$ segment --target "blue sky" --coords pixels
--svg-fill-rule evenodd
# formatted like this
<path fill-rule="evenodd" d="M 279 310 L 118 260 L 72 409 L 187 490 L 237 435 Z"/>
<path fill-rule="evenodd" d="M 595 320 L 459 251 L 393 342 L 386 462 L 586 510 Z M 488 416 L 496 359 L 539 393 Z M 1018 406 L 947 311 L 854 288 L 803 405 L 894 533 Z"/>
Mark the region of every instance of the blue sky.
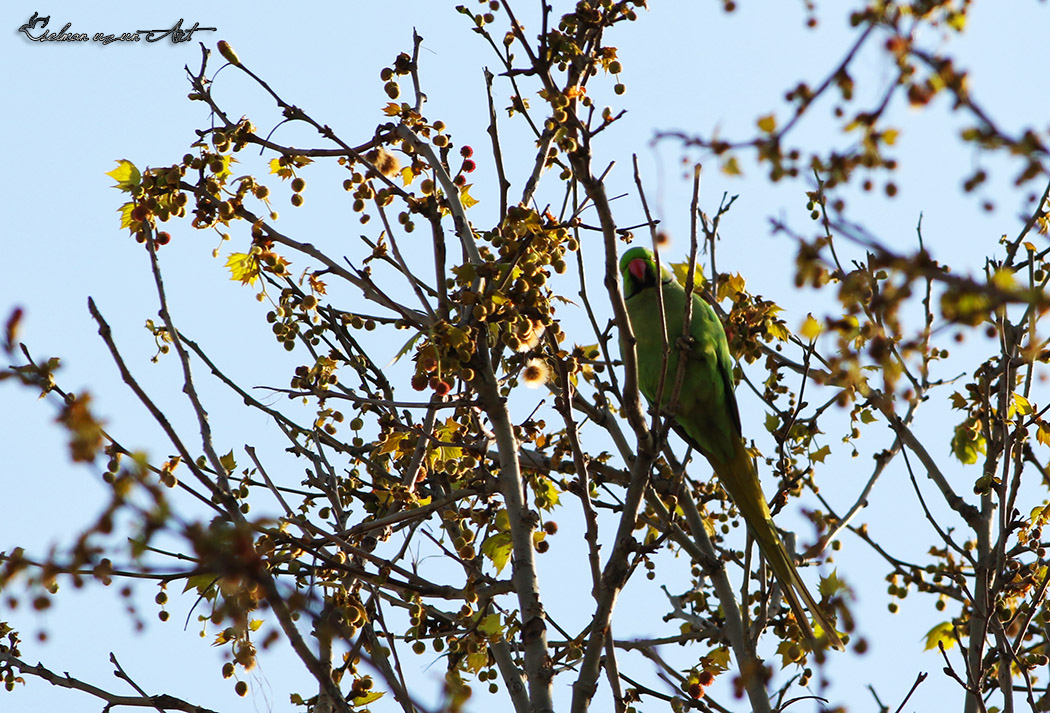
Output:
<path fill-rule="evenodd" d="M 269 8 L 185 2 L 175 8 L 137 3 L 5 3 L 0 12 L 8 110 L 0 115 L 9 169 L 2 176 L 3 251 L 7 267 L 0 276 L 0 316 L 19 304 L 26 309 L 22 338 L 37 357 L 62 356 L 61 382 L 72 390 L 90 389 L 98 411 L 122 441 L 163 457 L 170 448 L 122 383 L 85 307 L 90 294 L 105 314 L 132 368 L 177 422 L 193 433 L 192 414 L 181 399 L 175 362 L 149 363 L 154 347 L 142 324 L 157 313 L 146 253 L 118 228 L 117 208 L 123 200 L 105 174 L 123 157 L 143 167 L 177 162 L 207 120 L 203 104 L 188 102 L 184 66 L 199 67 L 199 39 L 211 47 L 226 38 L 244 61 L 286 98 L 356 143 L 369 139 L 386 102 L 378 72 L 410 45 L 413 26 L 424 38 L 421 55 L 429 116 L 443 119 L 459 142 L 476 147 L 474 222 L 491 226 L 498 204 L 488 139 L 482 66 L 499 64 L 450 3 L 407 0 L 395 3 L 305 3 Z M 806 30 L 803 4 L 742 1 L 733 15 L 723 15 L 719 3 L 659 3 L 608 39 L 620 48 L 627 94 L 616 99 L 608 80 L 596 102 L 629 109 L 601 146 L 595 165 L 616 161 L 608 182 L 622 224 L 641 222 L 629 164 L 637 152 L 651 205 L 677 240 L 670 255 L 679 260 L 688 246 L 688 194 L 679 145 L 650 143 L 655 130 L 720 130 L 725 137 L 748 137 L 758 116 L 774 111 L 786 117 L 782 94 L 802 77 L 815 84 L 850 45 L 844 11 L 821 2 L 819 29 Z M 92 588 L 60 597 L 54 610 L 39 619 L 21 610 L 10 617 L 23 628 L 25 658 L 119 691 L 108 661 L 110 650 L 146 690 L 170 693 L 218 710 L 288 710 L 287 692 L 303 682 L 279 652 L 264 658 L 248 701 L 239 700 L 219 675 L 219 655 L 198 640 L 195 622 L 181 630 L 190 602 L 172 604 L 173 624 L 157 623 L 146 589 L 138 598 L 148 631 L 136 635 L 115 592 Z M 899 197 L 850 195 L 848 215 L 900 250 L 914 246 L 918 216 L 934 256 L 977 271 L 1001 235 L 1017 233 L 1026 193 L 1011 188 L 1013 171 L 998 161 L 985 161 L 956 140 L 961 121 L 941 99 L 922 113 L 896 103 L 889 114 L 899 130 Z M 96 472 L 68 464 L 62 435 L 52 424 L 57 407 L 7 384 L 0 391 L 0 479 L 6 507 L 0 523 L 0 551 L 18 543 L 40 552 L 90 521 L 103 497 Z M 847 541 L 835 565 L 857 590 L 860 630 L 873 644 L 867 657 L 844 656 L 830 665 L 831 699 L 857 709 L 872 706 L 868 682 L 895 708 L 919 669 L 933 672 L 908 707 L 919 711 L 962 696 L 941 674 L 939 655 L 922 652 L 921 636 L 936 621 L 931 602 L 912 594 L 897 617 L 887 614 L 883 570 L 858 541 Z M 183 223 L 172 223 L 173 242 L 161 252 L 175 320 L 248 383 L 281 383 L 294 360 L 275 348 L 262 323 L 263 308 L 209 255 L 218 242 Z M 977 2 L 965 36 L 924 38 L 927 47 L 952 52 L 971 73 L 971 90 L 1005 128 L 1046 127 L 1050 110 L 1046 4 L 1018 1 L 1009 8 Z M 792 328 L 823 305 L 792 286 L 793 245 L 770 234 L 769 217 L 781 217 L 808 232 L 803 180 L 771 187 L 749 161 L 741 178 L 728 178 L 707 162 L 701 199 L 712 212 L 724 190 L 741 196 L 723 225 L 718 268 L 743 274 L 752 289 L 780 303 Z M 307 172 L 307 206 L 298 210 L 278 198 L 284 228 L 353 257 L 357 229 L 332 172 Z M 51 15 L 49 30 L 112 34 L 184 24 L 219 28 L 184 43 L 37 43 L 16 31 L 35 12 Z M 870 502 L 873 532 L 906 551 L 914 526 L 929 540 L 919 509 L 896 502 L 907 481 L 899 463 Z M 256 441 L 266 422 L 214 387 L 207 396 L 219 438 L 232 445 Z M 218 78 L 216 93 L 234 115 L 246 114 L 265 131 L 275 125 L 276 113 L 263 93 L 228 68 Z M 35 681 L 0 700 L 6 710 L 95 711 L 99 703 Z M 829 464 L 827 493 L 843 509 L 866 479 L 870 464 L 842 459 Z M 894 78 L 877 43 L 857 59 L 855 79 L 873 97 Z M 534 153 L 526 132 L 500 112 L 509 176 L 515 181 Z M 948 467 L 946 404 L 931 402 L 925 436 Z M 829 103 L 798 134 L 807 142 L 844 141 L 827 120 Z M 959 183 L 978 164 L 992 168 L 992 180 L 978 197 L 962 196 Z M 573 556 L 567 533 L 541 565 L 552 582 Z M 312 134 L 291 126 L 278 136 L 284 142 L 317 145 Z M 744 416 L 759 433 L 762 410 L 754 398 L 741 400 Z M 644 592 L 626 592 L 620 615 L 645 607 Z M 548 596 L 547 608 L 569 619 L 580 612 Z M 886 432 L 866 436 L 870 452 L 890 444 Z M 435 688 L 443 662 L 419 674 Z M 32 638 L 42 622 L 51 637 L 45 645 Z M 952 475 L 964 484 L 974 475 L 957 467 Z M 974 368 L 964 352 L 955 373 Z M 986 198 L 999 207 L 989 215 L 979 205 Z M 506 106 L 506 88 L 498 87 L 497 107 Z"/>

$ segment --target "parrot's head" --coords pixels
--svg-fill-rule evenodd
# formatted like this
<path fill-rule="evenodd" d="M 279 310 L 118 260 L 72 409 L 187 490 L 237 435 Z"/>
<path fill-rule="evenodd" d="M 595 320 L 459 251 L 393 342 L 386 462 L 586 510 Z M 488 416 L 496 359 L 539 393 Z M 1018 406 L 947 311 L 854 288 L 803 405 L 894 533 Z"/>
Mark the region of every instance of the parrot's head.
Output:
<path fill-rule="evenodd" d="M 625 252 L 621 258 L 619 266 L 624 284 L 625 298 L 629 298 L 647 288 L 656 286 L 656 267 L 655 256 L 650 249 L 643 247 L 634 247 Z M 662 282 L 666 284 L 675 279 L 673 274 L 665 265 L 661 265 L 662 271 Z"/>

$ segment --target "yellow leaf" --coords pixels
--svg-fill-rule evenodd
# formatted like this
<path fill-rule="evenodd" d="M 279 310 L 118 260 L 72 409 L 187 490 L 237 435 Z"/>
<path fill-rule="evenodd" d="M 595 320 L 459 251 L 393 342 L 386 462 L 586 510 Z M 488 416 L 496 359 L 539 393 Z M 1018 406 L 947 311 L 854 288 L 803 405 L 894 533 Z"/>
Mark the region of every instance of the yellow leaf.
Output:
<path fill-rule="evenodd" d="M 474 673 L 478 673 L 488 666 L 488 650 L 483 648 L 478 651 L 465 657 L 464 662 L 467 669 Z"/>
<path fill-rule="evenodd" d="M 882 140 L 885 144 L 890 145 L 894 145 L 899 137 L 899 130 L 895 129 L 888 129 L 882 133 Z"/>
<path fill-rule="evenodd" d="M 1030 516 L 1031 524 L 1036 527 L 1043 527 L 1050 518 L 1050 503 L 1042 506 L 1037 506 L 1031 510 Z"/>
<path fill-rule="evenodd" d="M 408 435 L 404 432 L 399 431 L 397 432 L 391 432 L 382 443 L 377 450 L 377 454 L 391 453 L 397 451 L 400 443 Z"/>
<path fill-rule="evenodd" d="M 1034 409 L 1032 405 L 1025 397 L 1020 394 L 1015 392 L 1013 395 L 1013 404 L 1016 412 L 1023 416 L 1027 416 L 1034 413 Z"/>
<path fill-rule="evenodd" d="M 725 672 L 729 669 L 730 657 L 730 653 L 728 647 L 722 646 L 712 650 L 709 654 L 701 658 L 699 662 L 703 669 L 714 674 Z"/>
<path fill-rule="evenodd" d="M 478 203 L 478 200 L 473 198 L 470 194 L 469 191 L 473 184 L 466 184 L 460 190 L 460 201 L 465 209 L 469 209 Z"/>
<path fill-rule="evenodd" d="M 831 574 L 826 577 L 820 577 L 819 592 L 821 596 L 829 598 L 848 590 L 847 585 L 838 577 L 836 568 Z"/>
<path fill-rule="evenodd" d="M 924 650 L 938 649 L 938 644 L 942 644 L 946 650 L 950 649 L 954 646 L 956 642 L 953 635 L 954 627 L 951 621 L 946 621 L 938 624 L 929 630 L 925 636 L 926 644 Z"/>
<path fill-rule="evenodd" d="M 1050 425 L 1042 421 L 1039 425 L 1036 435 L 1037 441 L 1042 445 L 1050 445 Z"/>
<path fill-rule="evenodd" d="M 825 459 L 831 452 L 829 446 L 825 445 L 810 455 L 810 460 L 818 462 L 823 463 Z"/>
<path fill-rule="evenodd" d="M 222 166 L 221 170 L 214 172 L 215 177 L 221 180 L 226 178 L 231 175 L 230 165 L 237 160 L 231 156 L 227 155 L 223 155 L 216 157 L 221 162 Z M 212 159 L 214 162 L 215 158 Z"/>
<path fill-rule="evenodd" d="M 503 632 L 503 628 L 501 618 L 498 613 L 492 613 L 483 618 L 479 624 L 477 630 L 489 637 L 499 637 Z"/>
<path fill-rule="evenodd" d="M 801 663 L 801 659 L 804 654 L 804 648 L 796 642 L 790 639 L 779 642 L 776 652 L 781 656 L 782 662 L 782 666 L 787 666 L 794 663 Z"/>
<path fill-rule="evenodd" d="M 553 482 L 547 478 L 542 477 L 537 479 L 534 488 L 535 492 L 535 496 L 534 500 L 537 506 L 545 510 L 550 510 L 559 503 L 559 493 Z"/>
<path fill-rule="evenodd" d="M 1007 290 L 1012 288 L 1017 284 L 1012 270 L 1008 268 L 1003 268 L 995 272 L 991 279 L 992 284 L 1001 289 Z"/>
<path fill-rule="evenodd" d="M 390 490 L 375 488 L 372 491 L 372 495 L 376 498 L 379 505 L 385 507 L 394 502 L 394 497 Z"/>
<path fill-rule="evenodd" d="M 671 263 L 671 269 L 678 280 L 684 287 L 687 283 L 688 277 L 688 263 Z M 704 286 L 705 279 L 703 274 L 699 267 L 694 265 L 693 274 L 694 284 L 694 290 L 699 291 Z"/>
<path fill-rule="evenodd" d="M 731 299 L 744 290 L 746 286 L 746 281 L 740 274 L 735 273 L 728 276 L 728 278 L 719 283 L 716 297 L 719 302 L 727 298 Z"/>
<path fill-rule="evenodd" d="M 236 635 L 231 626 L 219 632 L 211 645 L 215 646 L 219 646 L 235 639 Z"/>
<path fill-rule="evenodd" d="M 809 313 L 800 328 L 799 334 L 805 338 L 812 341 L 821 333 L 823 326 Z"/>
<path fill-rule="evenodd" d="M 500 509 L 496 514 L 494 525 L 495 529 L 502 532 L 507 532 L 510 530 L 509 515 L 506 509 Z"/>
<path fill-rule="evenodd" d="M 122 205 L 118 210 L 121 214 L 121 221 L 120 228 L 130 228 L 135 222 L 132 217 L 132 212 L 136 206 L 133 202 L 129 202 Z"/>
<path fill-rule="evenodd" d="M 281 164 L 279 158 L 275 158 L 270 161 L 270 172 L 279 176 L 283 179 L 293 178 L 294 172 L 290 166 Z M 300 165 L 297 161 L 295 165 Z"/>
<path fill-rule="evenodd" d="M 386 694 L 382 691 L 371 691 L 359 696 L 353 698 L 352 702 L 355 707 L 363 706 L 380 699 Z"/>
<path fill-rule="evenodd" d="M 401 113 L 401 105 L 394 102 L 389 102 L 383 109 L 384 114 L 388 116 L 395 116 Z"/>
<path fill-rule="evenodd" d="M 1036 252 L 1036 246 L 1029 241 L 1023 241 L 1023 245 L 1028 252 Z"/>
<path fill-rule="evenodd" d="M 236 463 L 232 449 L 229 453 L 220 457 L 220 465 L 229 473 L 236 469 Z"/>
<path fill-rule="evenodd" d="M 772 337 L 780 341 L 788 341 L 790 334 L 782 322 L 775 320 L 769 320 L 765 328 Z"/>
<path fill-rule="evenodd" d="M 113 178 L 117 183 L 114 187 L 124 191 L 129 191 L 140 183 L 141 175 L 138 169 L 133 163 L 126 159 L 117 160 L 118 167 L 112 171 L 104 174 Z"/>
<path fill-rule="evenodd" d="M 592 344 L 590 345 L 576 345 L 576 349 L 578 349 L 583 357 L 589 359 L 598 359 L 601 355 L 600 344 Z"/>
<path fill-rule="evenodd" d="M 757 121 L 757 125 L 760 130 L 766 133 L 771 134 L 776 130 L 776 120 L 774 114 L 769 114 L 759 118 Z"/>
<path fill-rule="evenodd" d="M 743 175 L 736 157 L 730 156 L 722 163 L 721 168 L 722 172 L 727 175 Z"/>
<path fill-rule="evenodd" d="M 415 177 L 415 173 L 412 166 L 406 166 L 401 170 L 401 174 L 404 186 L 409 186 L 413 181 Z"/>
<path fill-rule="evenodd" d="M 226 265 L 230 270 L 232 275 L 231 280 L 240 281 L 244 284 L 253 285 L 259 274 L 259 265 L 257 259 L 252 254 L 234 253 L 228 257 Z"/>

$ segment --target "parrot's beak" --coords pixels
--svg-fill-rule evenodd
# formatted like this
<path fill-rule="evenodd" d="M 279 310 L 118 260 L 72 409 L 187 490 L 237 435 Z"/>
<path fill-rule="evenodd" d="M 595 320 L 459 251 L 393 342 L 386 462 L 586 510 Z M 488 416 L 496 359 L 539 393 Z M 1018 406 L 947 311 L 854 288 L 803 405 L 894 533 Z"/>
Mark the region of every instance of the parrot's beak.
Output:
<path fill-rule="evenodd" d="M 636 258 L 629 263 L 628 268 L 630 274 L 641 284 L 646 283 L 647 264 L 642 258 Z"/>

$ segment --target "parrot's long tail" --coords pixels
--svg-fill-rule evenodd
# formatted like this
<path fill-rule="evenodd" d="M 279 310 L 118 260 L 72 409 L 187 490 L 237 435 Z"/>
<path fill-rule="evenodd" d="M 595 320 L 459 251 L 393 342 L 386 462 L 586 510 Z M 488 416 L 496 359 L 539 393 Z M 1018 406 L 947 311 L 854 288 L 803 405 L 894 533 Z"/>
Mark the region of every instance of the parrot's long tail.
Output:
<path fill-rule="evenodd" d="M 761 489 L 760 483 L 751 457 L 748 453 L 741 438 L 738 442 L 731 460 L 725 463 L 709 458 L 722 484 L 747 523 L 760 548 L 761 552 L 782 587 L 784 595 L 804 636 L 812 643 L 819 642 L 805 610 L 813 617 L 829 644 L 840 651 L 846 648 L 833 627 L 823 613 L 799 576 L 792 557 L 787 551 L 776 529 Z"/>

